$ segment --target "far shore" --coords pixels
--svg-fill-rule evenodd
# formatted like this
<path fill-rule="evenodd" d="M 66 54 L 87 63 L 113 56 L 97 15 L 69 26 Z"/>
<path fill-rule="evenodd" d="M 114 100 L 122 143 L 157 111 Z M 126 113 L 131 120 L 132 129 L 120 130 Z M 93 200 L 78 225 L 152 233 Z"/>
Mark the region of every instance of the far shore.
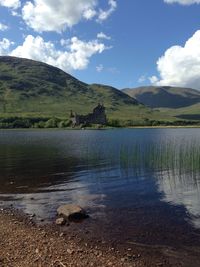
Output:
<path fill-rule="evenodd" d="M 62 131 L 64 130 L 69 131 L 76 130 L 74 131 L 92 130 L 102 131 L 105 130 L 111 130 L 130 129 L 177 129 L 192 128 L 197 129 L 195 128 L 200 128 L 200 125 L 182 125 L 178 126 L 172 125 L 168 125 L 166 126 L 163 125 L 159 126 L 136 126 L 118 127 L 104 127 L 100 128 L 90 127 L 81 128 L 77 127 L 71 128 L 73 127 L 61 128 L 0 128 L 0 131 L 8 130 L 12 131 L 21 130 L 25 130 L 30 131 L 28 130 L 41 131 L 50 130 Z"/>

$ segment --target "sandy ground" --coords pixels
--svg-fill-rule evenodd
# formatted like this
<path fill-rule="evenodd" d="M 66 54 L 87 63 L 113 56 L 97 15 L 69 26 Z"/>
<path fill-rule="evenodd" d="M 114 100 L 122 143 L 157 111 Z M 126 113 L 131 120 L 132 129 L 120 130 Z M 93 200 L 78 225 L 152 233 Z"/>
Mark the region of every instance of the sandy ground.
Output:
<path fill-rule="evenodd" d="M 109 266 L 122 267 L 120 266 L 153 267 L 172 267 L 182 267 L 180 266 L 196 267 L 200 266 L 198 262 L 198 254 L 192 259 L 187 256 L 187 251 L 178 252 L 174 249 L 158 247 L 150 247 L 143 245 L 136 245 L 124 250 L 119 251 L 109 245 L 98 240 L 88 243 L 88 240 L 81 239 L 80 234 L 76 235 L 70 235 L 70 227 L 67 232 L 63 232 L 63 228 L 52 224 L 45 225 L 41 226 L 34 223 L 32 218 L 25 216 L 14 210 L 0 210 L 0 267 L 47 267 L 86 266 L 94 266 L 92 267 L 100 266 L 104 267 Z"/>

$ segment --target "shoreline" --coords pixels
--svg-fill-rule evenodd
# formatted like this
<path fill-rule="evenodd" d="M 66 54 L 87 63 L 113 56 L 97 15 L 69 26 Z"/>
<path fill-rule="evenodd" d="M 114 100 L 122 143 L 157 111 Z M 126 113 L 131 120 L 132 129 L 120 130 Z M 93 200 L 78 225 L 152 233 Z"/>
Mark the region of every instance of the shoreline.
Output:
<path fill-rule="evenodd" d="M 175 248 L 160 246 L 153 246 L 137 243 L 133 243 L 127 248 L 119 248 L 116 241 L 111 243 L 94 237 L 91 239 L 87 238 L 79 232 L 75 232 L 69 227 L 64 227 L 58 226 L 53 223 L 43 223 L 42 225 L 35 223 L 35 217 L 26 215 L 22 211 L 13 209 L 0 209 L 0 267 L 64 267 L 68 266 L 77 267 L 81 266 L 86 267 L 90 266 L 97 267 L 104 267 L 108 266 L 119 267 L 179 267 L 194 267 L 198 266 L 197 259 L 199 255 L 197 251 L 192 259 L 187 256 L 187 251 L 179 250 Z"/>
<path fill-rule="evenodd" d="M 131 129 L 199 129 L 200 127 L 200 125 L 187 125 L 181 126 L 183 125 L 177 126 L 169 125 L 167 126 L 136 126 L 118 127 L 107 127 L 98 129 L 98 128 L 87 127 L 85 128 L 0 128 L 0 131 L 16 131 L 20 130 L 27 131 L 65 131 L 82 131 L 86 130 L 97 131 L 105 131 L 112 130 Z"/>

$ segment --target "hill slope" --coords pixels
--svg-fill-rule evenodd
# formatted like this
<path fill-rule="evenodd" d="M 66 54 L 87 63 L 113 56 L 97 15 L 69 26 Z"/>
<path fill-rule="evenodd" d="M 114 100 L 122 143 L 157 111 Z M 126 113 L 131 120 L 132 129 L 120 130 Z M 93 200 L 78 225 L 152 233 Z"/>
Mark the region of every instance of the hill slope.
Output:
<path fill-rule="evenodd" d="M 152 108 L 181 108 L 190 106 L 195 104 L 200 103 L 200 91 L 188 88 L 183 88 L 164 86 L 158 87 L 152 86 L 149 86 L 145 87 L 141 87 L 133 89 L 127 89 L 121 90 L 126 93 L 140 102 Z"/>
<path fill-rule="evenodd" d="M 141 119 L 154 112 L 140 104 L 134 99 L 122 92 L 112 87 L 94 84 L 95 85 L 89 85 L 80 81 L 59 69 L 40 62 L 38 62 L 31 60 L 5 56 L 1 56 L 0 59 L 0 117 L 13 116 L 49 116 L 68 117 L 71 110 L 84 114 L 90 112 L 98 102 L 103 102 L 106 107 L 107 114 L 110 119 L 116 118 L 122 120 Z M 160 115 L 155 112 L 155 116 Z"/>

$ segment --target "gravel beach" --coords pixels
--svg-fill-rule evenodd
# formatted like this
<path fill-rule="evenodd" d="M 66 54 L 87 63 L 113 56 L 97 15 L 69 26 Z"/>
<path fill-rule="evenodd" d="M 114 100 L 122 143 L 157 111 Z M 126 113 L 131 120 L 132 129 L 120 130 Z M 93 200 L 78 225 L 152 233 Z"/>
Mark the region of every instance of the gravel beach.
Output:
<path fill-rule="evenodd" d="M 163 266 L 186 266 L 191 267 L 193 266 L 198 267 L 198 251 L 193 259 L 187 257 L 187 252 L 179 252 L 170 248 L 155 247 L 151 247 L 140 244 L 132 246 L 131 248 L 119 250 L 109 244 L 100 242 L 99 240 L 93 241 L 84 240 L 79 234 L 70 233 L 70 225 L 67 232 L 63 231 L 63 228 L 52 224 L 37 225 L 31 217 L 14 210 L 0 210 L 0 267 L 44 267 L 87 266 L 109 266 L 122 267 L 131 266 L 142 267 L 146 266 L 150 267 Z"/>

